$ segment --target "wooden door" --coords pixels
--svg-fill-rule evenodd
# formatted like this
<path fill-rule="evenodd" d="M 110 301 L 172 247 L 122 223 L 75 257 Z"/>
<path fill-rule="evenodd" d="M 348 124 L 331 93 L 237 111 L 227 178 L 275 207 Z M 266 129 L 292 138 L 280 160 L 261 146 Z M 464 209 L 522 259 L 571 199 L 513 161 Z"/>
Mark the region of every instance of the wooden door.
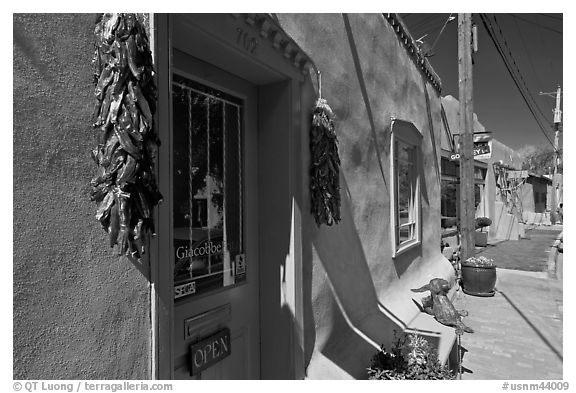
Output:
<path fill-rule="evenodd" d="M 246 81 L 176 50 L 174 54 L 174 67 L 172 79 L 172 156 L 172 191 L 173 253 L 169 267 L 174 273 L 174 311 L 173 338 L 174 378 L 179 379 L 191 378 L 204 379 L 258 379 L 260 371 L 259 298 L 257 195 L 257 88 Z M 206 349 L 197 353 L 193 343 L 204 342 Z M 198 370 L 209 364 L 209 367 L 191 376 L 191 368 Z M 210 337 L 215 337 L 211 347 Z"/>

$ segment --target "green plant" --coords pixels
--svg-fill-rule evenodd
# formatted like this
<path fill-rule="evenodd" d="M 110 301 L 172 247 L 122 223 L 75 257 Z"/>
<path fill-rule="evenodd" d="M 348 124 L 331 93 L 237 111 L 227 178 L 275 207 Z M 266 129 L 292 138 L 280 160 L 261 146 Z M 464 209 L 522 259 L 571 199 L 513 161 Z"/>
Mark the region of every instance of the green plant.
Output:
<path fill-rule="evenodd" d="M 478 257 L 474 256 L 473 257 L 469 257 L 465 262 L 469 265 L 473 265 L 477 267 L 494 267 L 496 266 L 493 260 L 493 259 L 482 256 Z"/>
<path fill-rule="evenodd" d="M 475 221 L 476 230 L 477 229 L 482 229 L 491 225 L 492 224 L 492 220 L 490 218 L 486 217 L 477 217 Z"/>
<path fill-rule="evenodd" d="M 382 346 L 380 351 L 372 357 L 371 364 L 367 371 L 369 379 L 400 380 L 434 380 L 455 379 L 455 373 L 450 370 L 448 366 L 442 365 L 426 339 L 415 334 L 407 334 L 403 333 L 399 336 L 395 331 L 393 345 L 391 351 L 388 351 Z"/>

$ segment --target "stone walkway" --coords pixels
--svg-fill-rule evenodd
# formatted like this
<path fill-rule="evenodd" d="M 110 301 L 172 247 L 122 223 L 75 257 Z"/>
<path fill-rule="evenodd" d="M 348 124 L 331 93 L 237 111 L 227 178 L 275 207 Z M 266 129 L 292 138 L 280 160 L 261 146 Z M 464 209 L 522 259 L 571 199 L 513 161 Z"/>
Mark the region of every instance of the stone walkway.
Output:
<path fill-rule="evenodd" d="M 546 271 L 547 267 L 548 252 L 550 247 L 562 229 L 557 227 L 539 227 L 526 231 L 526 238 L 514 241 L 502 241 L 491 244 L 484 248 L 478 250 L 480 255 L 492 258 L 499 268 L 539 272 Z"/>
<path fill-rule="evenodd" d="M 464 319 L 465 324 L 474 329 L 476 333 L 463 335 L 462 340 L 464 373 L 462 379 L 476 380 L 495 379 L 557 380 L 562 378 L 563 363 L 562 342 L 562 281 L 548 279 L 545 271 L 549 248 L 559 232 L 550 230 L 550 240 L 544 233 L 532 231 L 528 232 L 538 243 L 542 242 L 541 247 L 519 247 L 514 241 L 502 242 L 486 249 L 478 254 L 499 258 L 498 267 L 503 260 L 506 266 L 516 266 L 525 270 L 540 266 L 540 272 L 531 272 L 498 268 L 497 275 L 496 293 L 494 297 L 477 297 L 466 295 L 460 290 L 453 301 L 457 309 L 466 309 L 470 315 Z"/>

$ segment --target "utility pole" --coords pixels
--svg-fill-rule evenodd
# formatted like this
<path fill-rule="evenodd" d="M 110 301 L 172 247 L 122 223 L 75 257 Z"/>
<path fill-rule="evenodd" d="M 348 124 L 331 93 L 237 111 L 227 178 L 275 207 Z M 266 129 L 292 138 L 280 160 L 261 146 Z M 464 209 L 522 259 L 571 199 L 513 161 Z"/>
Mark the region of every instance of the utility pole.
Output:
<path fill-rule="evenodd" d="M 556 212 L 556 207 L 558 203 L 557 198 L 557 177 L 559 156 L 558 151 L 560 126 L 561 120 L 561 112 L 560 108 L 561 98 L 561 88 L 562 87 L 558 86 L 556 96 L 556 107 L 554 111 L 554 127 L 555 131 L 554 150 L 554 167 L 552 188 L 551 203 L 552 207 L 551 218 L 552 225 L 556 224 L 557 219 Z"/>
<path fill-rule="evenodd" d="M 554 166 L 552 183 L 551 204 L 551 213 L 550 217 L 552 225 L 556 224 L 557 219 L 556 212 L 558 202 L 557 199 L 557 177 L 559 157 L 559 137 L 561 120 L 561 116 L 562 112 L 560 108 L 561 102 L 561 88 L 562 87 L 558 86 L 556 93 L 544 93 L 540 92 L 540 95 L 544 95 L 555 96 L 556 100 L 556 106 L 554 110 L 554 128 L 555 132 L 554 147 Z"/>
<path fill-rule="evenodd" d="M 459 13 L 458 18 L 458 58 L 459 80 L 459 102 L 460 114 L 459 119 L 460 139 L 460 228 L 462 236 L 461 257 L 463 261 L 474 255 L 475 245 L 475 209 L 474 176 L 473 137 L 473 105 L 472 62 L 472 18 L 470 13 Z"/>

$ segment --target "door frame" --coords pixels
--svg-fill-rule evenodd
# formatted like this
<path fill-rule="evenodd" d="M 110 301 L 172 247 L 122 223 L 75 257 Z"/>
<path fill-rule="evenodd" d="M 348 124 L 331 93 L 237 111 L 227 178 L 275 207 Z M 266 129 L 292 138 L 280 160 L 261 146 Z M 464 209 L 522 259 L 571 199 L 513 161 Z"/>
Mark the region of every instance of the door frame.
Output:
<path fill-rule="evenodd" d="M 275 83 L 258 83 L 261 94 L 259 106 L 264 104 L 262 97 L 272 98 L 273 85 L 282 88 L 284 104 L 282 115 L 287 116 L 284 153 L 289 162 L 283 168 L 288 179 L 283 188 L 289 195 L 283 195 L 281 203 L 284 210 L 290 209 L 288 239 L 281 239 L 287 246 L 285 260 L 279 262 L 283 265 L 284 279 L 282 286 L 283 300 L 290 313 L 290 326 L 285 327 L 289 335 L 289 353 L 275 354 L 275 358 L 285 363 L 280 368 L 285 368 L 288 378 L 299 379 L 305 376 L 302 278 L 301 223 L 304 189 L 302 182 L 302 155 L 308 153 L 308 146 L 303 146 L 302 132 L 307 132 L 306 113 L 301 107 L 304 95 L 304 84 L 311 62 L 306 54 L 278 27 L 279 34 L 291 44 L 276 46 L 277 42 L 261 34 L 264 24 L 252 23 L 257 18 L 268 20 L 268 29 L 273 22 L 267 14 L 219 15 L 223 18 L 230 18 L 227 26 L 211 26 L 197 15 L 200 31 L 210 33 L 208 39 L 225 48 L 224 56 L 233 55 L 246 61 L 241 67 L 247 80 L 252 76 L 276 79 Z M 155 122 L 161 142 L 158 152 L 157 174 L 159 189 L 165 199 L 156 210 L 154 219 L 157 224 L 157 236 L 151 239 L 150 260 L 151 267 L 150 292 L 151 316 L 152 320 L 150 366 L 152 379 L 173 379 L 174 370 L 173 347 L 174 312 L 173 289 L 173 271 L 166 268 L 166 256 L 171 254 L 172 224 L 172 202 L 171 193 L 173 182 L 171 170 L 172 164 L 172 62 L 174 18 L 173 14 L 150 14 L 150 40 L 156 72 L 158 102 Z M 238 45 L 230 33 L 234 26 L 239 26 L 250 35 L 260 40 L 260 57 L 246 52 L 246 48 Z M 260 143 L 272 143 L 267 133 L 274 132 L 274 122 L 264 118 L 259 109 L 258 120 L 259 129 L 258 152 L 267 148 Z M 273 224 L 261 225 L 261 209 L 258 208 L 259 263 L 268 257 L 266 249 L 262 250 L 262 238 Z M 274 320 L 263 313 L 260 305 L 260 332 L 274 325 Z M 261 184 L 261 175 L 269 179 L 271 175 L 261 168 L 265 165 L 258 155 L 258 183 Z M 258 200 L 264 192 L 273 194 L 273 186 L 258 186 Z M 266 352 L 269 358 L 274 352 L 273 347 L 264 351 L 261 343 L 260 352 L 260 363 L 268 361 L 261 355 Z M 266 277 L 260 268 L 260 292 Z M 269 377 L 261 372 L 261 378 Z"/>

